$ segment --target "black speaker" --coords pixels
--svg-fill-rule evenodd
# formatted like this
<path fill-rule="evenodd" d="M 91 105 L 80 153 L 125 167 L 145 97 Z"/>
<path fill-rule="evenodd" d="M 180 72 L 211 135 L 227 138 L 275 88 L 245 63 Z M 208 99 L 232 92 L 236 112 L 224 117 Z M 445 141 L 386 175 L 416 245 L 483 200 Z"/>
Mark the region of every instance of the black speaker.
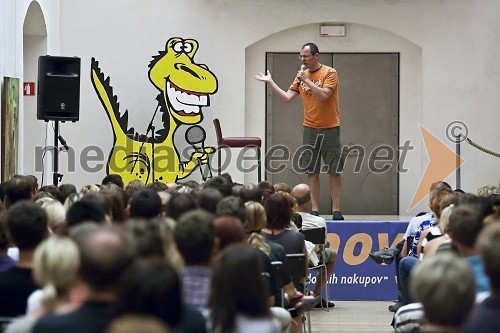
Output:
<path fill-rule="evenodd" d="M 60 121 L 79 121 L 80 75 L 81 59 L 77 57 L 70 57 L 50 56 L 46 56 L 40 56 L 38 60 L 38 89 L 37 112 L 37 119 L 47 121 L 51 120 Z"/>

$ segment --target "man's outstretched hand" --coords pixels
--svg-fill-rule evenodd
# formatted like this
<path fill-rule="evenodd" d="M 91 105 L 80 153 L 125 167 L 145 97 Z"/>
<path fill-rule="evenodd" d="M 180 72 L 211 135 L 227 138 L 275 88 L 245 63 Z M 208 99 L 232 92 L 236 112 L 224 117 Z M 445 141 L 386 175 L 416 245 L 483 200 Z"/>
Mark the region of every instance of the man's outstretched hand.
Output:
<path fill-rule="evenodd" d="M 269 70 L 267 70 L 267 74 L 265 76 L 264 74 L 259 72 L 260 73 L 256 75 L 255 74 L 254 79 L 264 82 L 270 82 L 272 81 L 272 77 Z"/>

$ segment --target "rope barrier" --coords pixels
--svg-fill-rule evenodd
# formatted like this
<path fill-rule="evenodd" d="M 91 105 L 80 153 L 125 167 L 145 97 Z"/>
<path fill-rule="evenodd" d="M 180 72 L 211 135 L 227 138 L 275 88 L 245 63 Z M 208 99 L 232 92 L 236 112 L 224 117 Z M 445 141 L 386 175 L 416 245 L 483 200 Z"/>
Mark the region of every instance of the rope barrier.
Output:
<path fill-rule="evenodd" d="M 466 138 L 466 140 L 469 144 L 478 149 L 486 153 L 494 156 L 500 158 L 500 154 L 492 151 L 481 146 L 475 143 L 471 140 L 468 138 Z"/>

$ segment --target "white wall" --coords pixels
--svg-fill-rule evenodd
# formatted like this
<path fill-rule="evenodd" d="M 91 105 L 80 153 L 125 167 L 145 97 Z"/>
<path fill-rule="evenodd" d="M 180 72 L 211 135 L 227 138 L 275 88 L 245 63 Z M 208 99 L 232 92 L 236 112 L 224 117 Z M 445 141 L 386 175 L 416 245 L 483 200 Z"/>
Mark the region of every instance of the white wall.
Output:
<path fill-rule="evenodd" d="M 20 78 L 19 140 L 19 173 L 26 174 L 34 174 L 34 162 L 33 145 L 39 144 L 44 132 L 44 126 L 41 122 L 36 120 L 36 96 L 30 97 L 23 97 L 22 84 L 25 81 L 37 82 L 37 56 L 51 52 L 55 54 L 59 52 L 60 33 L 59 12 L 59 0 L 0 0 L 0 23 L 0 75 Z M 30 5 L 37 15 L 41 10 L 41 15 L 34 16 L 36 22 L 29 22 L 25 27 L 25 21 Z M 41 24 L 46 26 L 38 30 Z"/>
<path fill-rule="evenodd" d="M 400 200 L 401 214 L 405 211 L 428 161 L 417 126 L 421 123 L 452 148 L 445 134 L 446 125 L 457 118 L 468 125 L 470 138 L 495 151 L 500 151 L 499 141 L 495 131 L 500 119 L 499 105 L 500 97 L 500 45 L 497 38 L 500 33 L 500 2 L 493 0 L 394 1 L 390 0 L 319 0 L 309 1 L 287 0 L 260 0 L 248 1 L 232 0 L 148 1 L 122 0 L 61 1 L 61 55 L 76 55 L 82 58 L 81 119 L 79 123 L 61 125 L 61 132 L 78 153 L 86 145 L 98 145 L 107 152 L 112 144 L 111 128 L 90 83 L 90 57 L 97 57 L 105 74 L 111 76 L 111 82 L 119 99 L 122 111 L 129 109 L 133 124 L 139 129 L 154 110 L 156 91 L 147 78 L 147 66 L 151 57 L 163 48 L 166 40 L 174 36 L 197 39 L 201 45 L 195 59 L 209 66 L 219 79 L 219 91 L 211 98 L 211 106 L 205 109 L 204 125 L 207 130 L 207 143 L 214 143 L 211 121 L 214 117 L 231 120 L 232 126 L 224 129 L 226 135 L 257 135 L 263 137 L 264 90 L 261 84 L 251 79 L 255 69 L 264 70 L 264 51 L 280 51 L 297 52 L 301 44 L 309 40 L 317 40 L 325 51 L 401 51 L 401 104 L 400 141 L 410 138 L 416 147 L 409 159 L 410 174 L 401 177 Z M 498 159 L 463 144 L 462 153 L 465 160 L 462 170 L 462 188 L 473 192 L 481 185 L 498 183 L 500 176 Z M 320 41 L 315 26 L 324 22 L 348 23 L 348 37 L 342 40 Z M 105 172 L 87 173 L 78 168 L 76 173 L 65 174 L 65 181 L 80 185 L 101 180 Z M 237 181 L 254 180 L 254 174 L 245 178 L 235 170 L 230 170 Z M 415 210 L 426 209 L 424 203 Z M 454 175 L 449 181 L 454 187 Z M 4 5 L 14 2 L 3 0 Z M 13 43 L 5 39 L 4 45 Z"/>

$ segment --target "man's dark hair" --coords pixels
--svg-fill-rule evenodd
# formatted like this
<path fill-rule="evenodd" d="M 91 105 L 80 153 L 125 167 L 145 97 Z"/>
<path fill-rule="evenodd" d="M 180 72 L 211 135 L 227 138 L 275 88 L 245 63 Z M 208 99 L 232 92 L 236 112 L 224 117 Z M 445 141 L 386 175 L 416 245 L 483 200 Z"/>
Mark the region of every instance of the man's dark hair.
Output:
<path fill-rule="evenodd" d="M 194 189 L 200 186 L 200 185 L 197 181 L 191 180 L 184 182 L 182 185 L 189 188 Z"/>
<path fill-rule="evenodd" d="M 167 215 L 171 217 L 177 221 L 181 215 L 187 212 L 197 208 L 197 203 L 193 195 L 186 193 L 174 193 L 168 201 L 166 209 Z"/>
<path fill-rule="evenodd" d="M 32 192 L 35 194 L 38 189 L 39 185 L 38 184 L 38 180 L 36 176 L 32 175 L 24 175 L 25 178 L 29 183 L 32 189 Z"/>
<path fill-rule="evenodd" d="M 53 185 L 44 185 L 46 186 L 42 186 L 39 190 L 38 193 L 43 192 L 49 193 L 53 198 L 57 199 L 58 193 L 59 190 L 57 186 Z"/>
<path fill-rule="evenodd" d="M 159 181 L 155 181 L 146 185 L 146 188 L 153 190 L 157 192 L 161 191 L 165 191 L 169 189 L 168 188 L 167 184 L 164 183 Z"/>
<path fill-rule="evenodd" d="M 148 188 L 146 188 L 135 193 L 132 197 L 130 201 L 130 217 L 136 217 L 151 218 L 157 216 L 161 213 L 162 206 L 160 197 L 157 192 Z"/>
<path fill-rule="evenodd" d="M 220 177 L 223 177 L 227 179 L 232 186 L 233 184 L 232 176 L 228 173 L 224 173 L 220 175 L 222 176 Z"/>
<path fill-rule="evenodd" d="M 174 232 L 174 235 L 177 247 L 184 260 L 187 265 L 204 265 L 208 264 L 211 258 L 216 234 L 213 215 L 203 210 L 198 209 L 182 215 L 178 222 Z"/>
<path fill-rule="evenodd" d="M 311 42 L 308 42 L 302 46 L 302 49 L 306 48 L 304 47 L 309 47 L 312 55 L 314 55 L 319 53 L 319 50 L 317 45 Z"/>
<path fill-rule="evenodd" d="M 65 202 L 65 201 L 69 195 L 73 193 L 77 193 L 77 191 L 76 187 L 72 184 L 62 184 L 60 185 L 59 185 L 56 199 L 59 200 L 63 205 Z"/>
<path fill-rule="evenodd" d="M 261 192 L 258 186 L 254 184 L 246 184 L 240 189 L 239 194 L 240 199 L 245 203 L 249 201 L 252 201 L 260 203 L 261 201 Z"/>
<path fill-rule="evenodd" d="M 216 210 L 216 214 L 219 216 L 228 215 L 236 217 L 243 223 L 246 219 L 246 209 L 243 201 L 239 198 L 233 196 L 229 196 L 222 199 L 217 205 Z"/>
<path fill-rule="evenodd" d="M 45 211 L 41 207 L 41 206 L 29 200 L 24 200 L 18 202 L 10 207 L 7 212 L 7 223 L 9 232 L 13 241 L 20 250 L 30 250 L 35 249 L 38 244 L 44 239 L 47 229 L 47 219 Z"/>
<path fill-rule="evenodd" d="M 125 271 L 118 286 L 118 295 L 115 304 L 115 314 L 118 316 L 131 313 L 151 315 L 165 321 L 171 327 L 176 327 L 179 323 L 181 319 L 183 310 L 181 298 L 181 294 L 182 288 L 180 279 L 176 271 L 163 260 L 157 259 L 142 260 L 135 263 Z"/>
<path fill-rule="evenodd" d="M 4 183 L 4 187 L 6 196 L 6 205 L 12 205 L 19 201 L 24 200 L 30 200 L 32 197 L 32 189 L 30 184 L 28 180 L 23 176 L 15 176 L 8 181 Z"/>
<path fill-rule="evenodd" d="M 470 193 L 466 193 L 459 196 L 458 205 L 468 205 L 475 206 L 478 210 L 482 218 L 483 218 L 494 212 L 493 211 L 493 206 L 492 202 L 489 198 L 475 195 Z"/>
<path fill-rule="evenodd" d="M 211 213 L 215 214 L 217 205 L 219 202 L 223 197 L 222 195 L 217 189 L 213 188 L 206 188 L 199 192 L 197 198 L 199 207 Z"/>
<path fill-rule="evenodd" d="M 72 204 L 68 211 L 66 215 L 67 224 L 68 228 L 72 227 L 81 223 L 91 221 L 98 223 L 104 223 L 106 214 L 105 209 L 98 201 L 98 200 L 93 197 L 86 195 L 80 200 Z"/>
<path fill-rule="evenodd" d="M 469 205 L 460 205 L 452 211 L 449 217 L 448 231 L 450 234 L 453 240 L 467 247 L 473 247 L 476 241 L 476 239 L 483 227 L 483 217 L 477 206 Z"/>
<path fill-rule="evenodd" d="M 102 185 L 99 190 L 98 194 L 102 196 L 105 200 L 107 209 L 105 210 L 112 216 L 113 222 L 122 222 L 126 219 L 125 210 L 126 206 L 128 205 L 129 197 L 125 190 L 112 183 L 107 183 L 106 185 Z"/>
<path fill-rule="evenodd" d="M 291 209 L 287 200 L 284 196 L 278 193 L 276 193 L 269 196 L 265 202 L 264 207 L 266 212 L 267 220 L 267 226 L 271 228 L 284 229 L 289 227 L 291 219 Z"/>
<path fill-rule="evenodd" d="M 124 183 L 122 178 L 121 175 L 117 174 L 110 174 L 106 176 L 103 179 L 101 184 L 104 185 L 108 183 L 113 183 L 123 189 L 124 187 Z"/>
<path fill-rule="evenodd" d="M 227 196 L 232 195 L 232 185 L 227 178 L 226 178 L 222 176 L 216 176 L 207 180 L 204 185 L 204 188 L 214 188 L 220 191 L 223 196 Z"/>

